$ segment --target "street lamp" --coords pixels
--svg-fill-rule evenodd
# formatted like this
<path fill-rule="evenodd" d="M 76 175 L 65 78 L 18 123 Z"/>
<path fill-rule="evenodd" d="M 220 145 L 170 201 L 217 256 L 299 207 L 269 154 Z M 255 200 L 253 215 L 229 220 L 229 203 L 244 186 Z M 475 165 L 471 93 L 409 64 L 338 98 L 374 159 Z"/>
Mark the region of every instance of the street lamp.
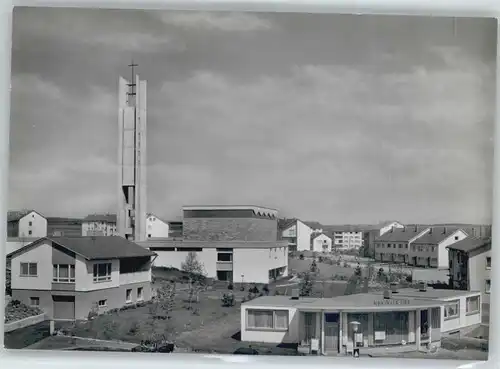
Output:
<path fill-rule="evenodd" d="M 353 332 L 353 357 L 359 357 L 359 350 L 357 347 L 356 337 L 356 333 L 357 333 L 361 324 L 360 322 L 356 321 L 354 321 L 350 322 Z"/>

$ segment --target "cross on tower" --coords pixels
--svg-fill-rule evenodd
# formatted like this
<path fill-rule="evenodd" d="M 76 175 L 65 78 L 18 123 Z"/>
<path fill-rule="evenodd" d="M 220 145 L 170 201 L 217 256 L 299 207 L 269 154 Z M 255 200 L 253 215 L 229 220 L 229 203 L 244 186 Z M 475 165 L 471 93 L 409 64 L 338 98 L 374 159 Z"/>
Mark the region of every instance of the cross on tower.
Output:
<path fill-rule="evenodd" d="M 135 80 L 134 67 L 138 66 L 138 64 L 134 64 L 133 60 L 132 59 L 131 64 L 127 65 L 131 68 L 131 79 L 129 84 L 127 84 L 130 88 L 130 92 L 126 93 L 130 96 L 134 96 L 136 95 L 135 88 L 136 87 Z"/>

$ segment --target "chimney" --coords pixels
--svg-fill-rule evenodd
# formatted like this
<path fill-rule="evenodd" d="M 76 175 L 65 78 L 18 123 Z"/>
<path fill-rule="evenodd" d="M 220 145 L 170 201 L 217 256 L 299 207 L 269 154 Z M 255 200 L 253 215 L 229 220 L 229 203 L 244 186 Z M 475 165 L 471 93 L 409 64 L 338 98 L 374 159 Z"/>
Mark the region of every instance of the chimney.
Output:
<path fill-rule="evenodd" d="M 293 300 L 297 300 L 299 299 L 300 293 L 299 289 L 292 289 L 292 293 L 291 298 Z"/>
<path fill-rule="evenodd" d="M 418 232 L 418 225 L 415 225 L 415 230 L 413 231 Z"/>
<path fill-rule="evenodd" d="M 392 291 L 390 290 L 384 290 L 383 297 L 385 299 L 391 299 L 392 295 Z"/>
<path fill-rule="evenodd" d="M 394 229 L 393 225 L 390 230 L 390 233 L 393 233 Z"/>

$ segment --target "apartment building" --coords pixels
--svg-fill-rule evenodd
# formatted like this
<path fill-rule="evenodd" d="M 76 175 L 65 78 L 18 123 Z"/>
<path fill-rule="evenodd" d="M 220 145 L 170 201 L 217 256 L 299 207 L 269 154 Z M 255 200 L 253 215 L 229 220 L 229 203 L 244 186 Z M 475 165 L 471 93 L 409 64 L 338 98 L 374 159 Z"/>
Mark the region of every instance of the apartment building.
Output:
<path fill-rule="evenodd" d="M 85 217 L 82 222 L 82 236 L 110 236 L 117 235 L 117 218 L 116 214 L 92 214 Z"/>
<path fill-rule="evenodd" d="M 19 211 L 9 211 L 7 217 L 7 237 L 12 238 L 29 239 L 41 237 L 45 237 L 47 234 L 47 219 L 39 213 L 33 210 L 23 210 Z"/>
<path fill-rule="evenodd" d="M 408 227 L 404 226 L 403 228 L 393 228 L 389 231 L 376 239 L 375 244 L 375 259 L 382 262 L 388 262 L 403 263 L 414 266 L 436 268 L 448 268 L 448 251 L 447 247 L 467 237 L 467 235 L 463 230 L 451 227 Z"/>
<path fill-rule="evenodd" d="M 311 236 L 316 233 L 323 233 L 323 226 L 316 222 L 307 222 L 294 218 L 292 219 L 281 219 L 278 224 L 281 239 L 288 241 L 288 247 L 290 251 L 311 251 Z"/>
<path fill-rule="evenodd" d="M 86 319 L 91 311 L 101 313 L 130 304 L 151 299 L 151 269 L 154 253 L 118 236 L 98 237 L 43 237 L 11 253 L 7 256 L 11 266 L 11 278 L 12 298 L 20 301 L 27 305 L 41 308 L 47 315 L 49 319 L 60 320 Z"/>
<path fill-rule="evenodd" d="M 469 236 L 447 247 L 449 251 L 449 282 L 451 286 L 456 289 L 467 290 L 477 290 L 482 292 L 482 303 L 490 303 L 491 275 L 491 239 L 481 239 Z"/>
<path fill-rule="evenodd" d="M 255 206 L 185 206 L 183 210 L 183 238 L 153 239 L 138 242 L 138 244 L 154 252 L 158 255 L 154 265 L 180 269 L 190 253 L 194 253 L 197 259 L 203 266 L 207 277 L 238 283 L 268 283 L 274 279 L 288 276 L 288 241 L 279 241 L 277 210 Z"/>
<path fill-rule="evenodd" d="M 342 225 L 338 226 L 325 226 L 326 231 L 330 234 L 333 240 L 332 248 L 339 250 L 347 250 L 358 249 L 362 247 L 364 242 L 363 237 L 363 233 L 361 229 L 357 226 L 351 225 Z"/>

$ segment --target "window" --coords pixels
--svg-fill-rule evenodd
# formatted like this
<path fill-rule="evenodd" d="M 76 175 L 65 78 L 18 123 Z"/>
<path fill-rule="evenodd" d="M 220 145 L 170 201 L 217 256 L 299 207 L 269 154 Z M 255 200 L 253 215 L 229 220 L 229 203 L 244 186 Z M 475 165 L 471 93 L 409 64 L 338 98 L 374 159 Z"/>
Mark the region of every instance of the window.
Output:
<path fill-rule="evenodd" d="M 53 265 L 53 282 L 63 282 L 70 283 L 68 282 L 74 283 L 75 281 L 75 265 L 71 265 L 60 264 L 56 265 Z"/>
<path fill-rule="evenodd" d="M 447 302 L 444 306 L 444 316 L 445 320 L 454 319 L 459 317 L 460 305 L 459 300 L 454 300 L 456 301 Z"/>
<path fill-rule="evenodd" d="M 151 238 L 151 234 L 148 234 L 148 238 Z"/>
<path fill-rule="evenodd" d="M 132 300 L 132 289 L 127 289 L 126 292 L 126 302 L 131 302 Z"/>
<path fill-rule="evenodd" d="M 489 294 L 490 293 L 491 285 L 491 281 L 492 280 L 489 279 L 485 280 L 485 293 Z"/>
<path fill-rule="evenodd" d="M 479 313 L 480 309 L 480 296 L 471 296 L 473 297 L 468 297 L 466 300 L 466 313 L 469 314 L 475 314 Z"/>
<path fill-rule="evenodd" d="M 29 230 L 28 233 L 30 235 L 32 235 L 32 230 Z"/>
<path fill-rule="evenodd" d="M 137 290 L 137 300 L 139 301 L 143 300 L 144 296 L 143 298 L 143 287 L 139 287 Z"/>
<path fill-rule="evenodd" d="M 232 253 L 218 253 L 217 256 L 217 261 L 222 262 L 231 262 L 233 261 L 233 257 Z"/>
<path fill-rule="evenodd" d="M 278 310 L 274 311 L 270 310 L 247 310 L 247 328 L 250 329 L 278 330 L 288 330 L 288 310 Z"/>
<path fill-rule="evenodd" d="M 98 304 L 99 307 L 103 307 L 107 306 L 107 300 L 100 300 L 99 299 Z"/>
<path fill-rule="evenodd" d="M 30 306 L 37 307 L 40 305 L 40 298 L 38 297 L 30 297 Z"/>
<path fill-rule="evenodd" d="M 27 277 L 36 277 L 37 275 L 37 263 L 34 263 L 29 262 L 25 263 L 20 263 L 20 276 Z"/>
<path fill-rule="evenodd" d="M 93 281 L 96 282 L 108 281 L 111 280 L 111 263 L 105 263 L 101 264 L 94 264 L 93 269 Z"/>
<path fill-rule="evenodd" d="M 491 257 L 486 257 L 486 269 L 491 269 Z"/>
<path fill-rule="evenodd" d="M 30 221 L 29 224 L 29 226 L 32 226 L 32 221 Z"/>

